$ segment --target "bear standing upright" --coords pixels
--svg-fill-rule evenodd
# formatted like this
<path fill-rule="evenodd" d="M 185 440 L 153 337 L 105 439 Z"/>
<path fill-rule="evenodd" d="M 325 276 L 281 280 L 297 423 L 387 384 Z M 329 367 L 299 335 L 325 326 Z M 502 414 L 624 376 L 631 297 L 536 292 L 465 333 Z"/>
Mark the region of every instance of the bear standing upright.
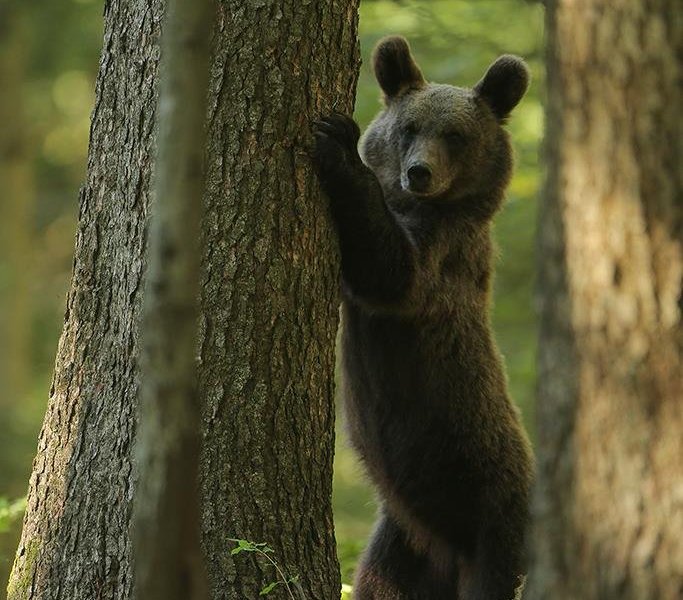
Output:
<path fill-rule="evenodd" d="M 533 466 L 529 442 L 507 391 L 503 365 L 492 336 L 489 313 L 492 266 L 491 219 L 500 207 L 513 166 L 509 137 L 501 125 L 528 88 L 528 71 L 521 58 L 500 56 L 473 89 L 426 83 L 403 37 L 389 37 L 379 42 L 374 54 L 374 71 L 385 96 L 385 108 L 368 127 L 358 151 L 359 128 L 350 118 L 336 114 L 315 122 L 315 164 L 337 228 L 342 260 L 343 310 L 342 357 L 345 410 L 351 439 L 379 490 L 382 514 L 359 567 L 354 589 L 355 600 L 512 600 L 525 568 L 525 544 Z"/>

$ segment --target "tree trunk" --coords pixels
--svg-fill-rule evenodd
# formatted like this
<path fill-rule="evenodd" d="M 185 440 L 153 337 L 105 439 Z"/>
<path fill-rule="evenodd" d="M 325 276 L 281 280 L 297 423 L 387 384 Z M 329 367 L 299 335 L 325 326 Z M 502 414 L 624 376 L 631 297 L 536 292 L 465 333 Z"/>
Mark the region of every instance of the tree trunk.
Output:
<path fill-rule="evenodd" d="M 310 2 L 287 0 L 279 3 L 221 3 L 215 37 L 208 128 L 208 193 L 203 245 L 200 389 L 204 400 L 204 444 L 201 469 L 203 485 L 203 540 L 213 598 L 256 598 L 263 586 L 277 579 L 273 566 L 252 554 L 230 555 L 233 537 L 267 543 L 276 551 L 273 556 L 288 576 L 297 575 L 308 600 L 339 598 L 340 583 L 334 540 L 331 501 L 334 411 L 332 401 L 334 344 L 338 311 L 338 269 L 336 244 L 309 160 L 310 120 L 335 109 L 351 114 L 358 66 L 357 28 L 357 0 Z M 283 585 L 273 593 L 285 598 Z"/>
<path fill-rule="evenodd" d="M 567 599 L 673 600 L 683 595 L 683 496 L 681 492 L 683 443 L 682 329 L 681 325 L 682 217 L 680 88 L 683 23 L 679 4 L 673 0 L 626 2 L 560 0 L 549 4 L 547 13 L 549 94 L 547 148 L 549 173 L 540 225 L 540 281 L 542 305 L 538 395 L 539 482 L 536 501 L 535 556 L 526 598 Z"/>
<path fill-rule="evenodd" d="M 205 139 L 204 131 L 209 63 L 209 36 L 213 3 L 209 0 L 169 0 L 164 28 L 158 118 L 158 146 L 156 166 L 155 198 L 151 222 L 147 279 L 144 298 L 142 381 L 138 434 L 135 441 L 139 481 L 134 497 L 135 597 L 147 600 L 205 600 L 208 596 L 200 544 L 198 474 L 200 407 L 196 390 L 196 370 L 195 353 L 197 330 L 199 286 L 199 237 L 204 181 L 202 173 Z"/>
<path fill-rule="evenodd" d="M 128 532 L 135 478 L 131 454 L 134 435 L 138 385 L 138 336 L 150 175 L 152 169 L 159 25 L 162 14 L 161 1 L 113 0 L 105 5 L 104 42 L 96 88 L 96 102 L 92 118 L 87 180 L 80 195 L 80 212 L 71 289 L 68 298 L 63 332 L 58 347 L 52 389 L 29 485 L 28 505 L 21 538 L 8 588 L 9 600 L 130 598 L 132 589 L 131 546 Z"/>
<path fill-rule="evenodd" d="M 337 266 L 335 244 L 307 153 L 310 120 L 333 109 L 351 112 L 358 64 L 356 35 L 357 0 L 306 2 L 287 0 L 281 3 L 219 2 L 213 40 L 214 55 L 208 99 L 207 185 L 201 274 L 200 341 L 200 395 L 203 399 L 203 455 L 201 463 L 203 538 L 212 598 L 251 598 L 277 577 L 267 564 L 231 554 L 230 536 L 270 542 L 279 565 L 290 575 L 298 575 L 309 599 L 338 598 L 339 585 L 331 510 L 331 478 L 333 443 L 332 368 L 337 312 Z M 48 408 L 31 477 L 27 513 L 8 590 L 10 600 L 130 598 L 132 594 L 131 542 L 128 534 L 136 476 L 131 457 L 139 382 L 137 360 L 150 175 L 153 163 L 158 37 L 163 4 L 158 0 L 112 0 L 105 5 L 105 31 L 91 135 L 87 182 L 82 191 L 73 276 Z"/>

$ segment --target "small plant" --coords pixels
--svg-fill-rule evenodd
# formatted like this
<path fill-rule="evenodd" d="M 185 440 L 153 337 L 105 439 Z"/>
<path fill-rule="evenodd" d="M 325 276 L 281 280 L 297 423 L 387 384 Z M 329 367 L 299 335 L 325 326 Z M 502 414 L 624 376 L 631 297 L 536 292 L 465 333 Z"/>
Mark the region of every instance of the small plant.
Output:
<path fill-rule="evenodd" d="M 230 538 L 228 540 L 234 542 L 238 545 L 231 551 L 231 556 L 235 556 L 243 552 L 252 552 L 263 557 L 276 569 L 278 576 L 277 580 L 268 584 L 259 592 L 259 596 L 266 596 L 279 585 L 284 585 L 288 593 L 289 597 L 293 600 L 297 600 L 290 585 L 295 586 L 298 582 L 299 576 L 287 577 L 278 564 L 270 555 L 274 554 L 274 550 L 265 543 L 258 543 L 246 540 Z M 299 594 L 302 598 L 304 594 Z"/>

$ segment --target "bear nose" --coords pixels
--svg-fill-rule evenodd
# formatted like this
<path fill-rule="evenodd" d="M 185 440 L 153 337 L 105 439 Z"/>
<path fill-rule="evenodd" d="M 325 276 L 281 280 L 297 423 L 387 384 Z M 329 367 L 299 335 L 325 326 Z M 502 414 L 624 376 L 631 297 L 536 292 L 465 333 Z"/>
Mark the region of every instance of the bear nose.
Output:
<path fill-rule="evenodd" d="M 408 168 L 407 172 L 410 188 L 415 191 L 423 191 L 428 188 L 431 178 L 431 170 L 425 163 L 417 163 Z"/>

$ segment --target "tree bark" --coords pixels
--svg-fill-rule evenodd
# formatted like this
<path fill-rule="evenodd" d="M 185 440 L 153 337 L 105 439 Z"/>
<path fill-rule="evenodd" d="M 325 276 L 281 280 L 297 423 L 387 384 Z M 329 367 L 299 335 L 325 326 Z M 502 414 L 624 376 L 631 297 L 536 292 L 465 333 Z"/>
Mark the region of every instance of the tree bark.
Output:
<path fill-rule="evenodd" d="M 539 478 L 535 509 L 535 556 L 526 598 L 652 600 L 679 599 L 683 593 L 683 509 L 681 457 L 683 453 L 683 414 L 681 298 L 683 220 L 682 216 L 680 87 L 683 28 L 680 6 L 673 0 L 614 2 L 603 0 L 558 1 L 547 4 L 548 76 L 547 152 L 549 171 L 540 225 L 540 287 L 542 300 L 538 392 L 538 432 Z"/>
<path fill-rule="evenodd" d="M 203 543 L 209 566 L 210 585 L 214 598 L 255 598 L 264 585 L 277 579 L 273 566 L 251 554 L 230 555 L 233 537 L 268 543 L 275 551 L 274 558 L 288 575 L 297 575 L 308 599 L 338 599 L 340 586 L 330 501 L 334 434 L 333 358 L 338 309 L 338 269 L 336 244 L 309 160 L 310 120 L 333 110 L 352 112 L 359 58 L 357 43 L 357 0 L 310 2 L 288 0 L 278 3 L 221 3 L 215 37 L 208 126 L 208 189 L 203 242 L 200 390 L 205 401 L 201 474 L 203 485 Z M 273 594 L 286 597 L 281 585 Z"/>
<path fill-rule="evenodd" d="M 212 598 L 251 598 L 276 577 L 269 565 L 231 554 L 230 536 L 269 542 L 282 569 L 301 578 L 301 589 L 311 598 L 338 598 L 339 586 L 331 510 L 331 479 L 333 444 L 332 374 L 338 286 L 335 242 L 308 158 L 310 120 L 334 109 L 351 113 L 357 73 L 357 0 L 287 1 L 275 4 L 264 2 L 219 2 L 212 43 L 213 53 L 208 100 L 207 193 L 202 239 L 199 389 L 203 407 L 203 450 L 201 466 L 203 543 Z M 87 181 L 81 193 L 73 277 L 48 407 L 30 482 L 27 514 L 8 589 L 10 600 L 131 598 L 134 593 L 129 528 L 136 475 L 131 453 L 135 432 L 139 378 L 137 363 L 150 178 L 153 162 L 159 24 L 163 8 L 160 0 L 112 0 L 105 5 L 105 32 L 91 132 Z"/>
<path fill-rule="evenodd" d="M 209 0 L 170 0 L 167 5 L 164 27 L 158 119 L 158 147 L 156 164 L 155 199 L 152 216 L 142 335 L 143 342 L 142 381 L 138 434 L 136 440 L 136 458 L 139 478 L 134 506 L 135 596 L 147 600 L 205 600 L 208 596 L 199 540 L 198 472 L 200 408 L 196 391 L 195 349 L 197 332 L 199 281 L 199 235 L 204 182 L 202 168 L 209 60 L 209 35 L 213 3 Z"/>
<path fill-rule="evenodd" d="M 153 161 L 159 24 L 162 14 L 161 1 L 113 0 L 105 4 L 104 41 L 96 87 L 96 101 L 92 118 L 87 180 L 80 194 L 80 211 L 71 288 L 68 298 L 63 332 L 58 346 L 54 378 L 29 485 L 27 512 L 8 589 L 9 600 L 56 599 L 130 598 L 132 588 L 131 545 L 128 533 L 135 479 L 131 451 L 135 430 L 138 384 L 138 335 L 150 178 Z"/>

